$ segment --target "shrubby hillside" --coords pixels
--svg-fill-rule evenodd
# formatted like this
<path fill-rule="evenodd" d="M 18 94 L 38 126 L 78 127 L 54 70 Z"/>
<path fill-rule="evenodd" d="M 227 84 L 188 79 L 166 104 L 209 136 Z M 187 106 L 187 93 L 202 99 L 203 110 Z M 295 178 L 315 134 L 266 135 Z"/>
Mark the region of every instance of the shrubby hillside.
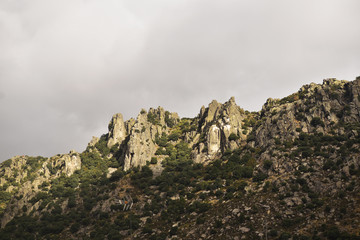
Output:
<path fill-rule="evenodd" d="M 321 84 L 311 84 L 301 87 L 299 91 L 282 99 L 268 99 L 260 112 L 248 112 L 236 105 L 234 97 L 222 104 L 214 100 L 206 107 L 201 107 L 199 114 L 193 118 L 183 118 L 162 108 L 142 110 L 136 118 L 124 121 L 121 114 L 115 114 L 109 124 L 109 132 L 98 138 L 94 136 L 83 153 L 73 151 L 48 158 L 24 156 L 14 157 L 0 164 L 0 212 L 1 222 L 0 239 L 211 239 L 360 239 L 360 77 L 353 81 L 327 79 Z"/>

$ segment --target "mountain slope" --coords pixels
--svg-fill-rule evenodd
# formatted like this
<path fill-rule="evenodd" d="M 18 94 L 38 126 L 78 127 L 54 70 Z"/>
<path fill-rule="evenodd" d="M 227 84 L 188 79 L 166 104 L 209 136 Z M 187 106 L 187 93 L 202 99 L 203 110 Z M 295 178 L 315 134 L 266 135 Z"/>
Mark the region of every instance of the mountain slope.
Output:
<path fill-rule="evenodd" d="M 213 101 L 207 108 L 202 107 L 197 117 L 180 119 L 176 113 L 170 113 L 162 108 L 142 110 L 136 118 L 124 122 L 121 114 L 115 114 L 109 124 L 109 132 L 98 138 L 93 138 L 83 153 L 72 152 L 48 158 L 23 156 L 15 157 L 2 163 L 0 173 L 1 199 L 1 239 L 164 239 L 168 238 L 193 239 L 258 239 L 359 239 L 360 227 L 359 189 L 360 105 L 360 78 L 350 82 L 327 78 L 322 84 L 311 84 L 303 86 L 298 92 L 282 99 L 268 99 L 260 112 L 247 112 L 236 105 L 234 98 L 223 104 Z M 119 204 L 119 200 L 133 199 L 132 209 L 122 210 L 131 207 Z"/>

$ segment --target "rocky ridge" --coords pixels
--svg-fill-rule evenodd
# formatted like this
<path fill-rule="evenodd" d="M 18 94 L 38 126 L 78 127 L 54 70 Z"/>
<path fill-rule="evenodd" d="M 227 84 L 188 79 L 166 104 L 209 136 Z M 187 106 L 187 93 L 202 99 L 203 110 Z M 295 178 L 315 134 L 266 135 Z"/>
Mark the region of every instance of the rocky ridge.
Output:
<path fill-rule="evenodd" d="M 57 178 L 62 175 L 69 177 L 77 170 L 81 170 L 81 160 L 79 154 L 73 150 L 68 154 L 61 154 L 47 159 L 40 157 L 18 156 L 12 158 L 6 161 L 2 166 L 7 165 L 2 170 L 0 181 L 0 186 L 8 193 L 12 193 L 18 195 L 18 201 L 14 206 L 12 211 L 5 211 L 1 220 L 1 226 L 3 227 L 14 217 L 16 212 L 26 206 L 28 200 L 33 198 L 40 189 L 43 184 L 49 181 Z M 26 213 L 30 213 L 32 209 L 36 209 L 40 206 L 34 206 L 31 208 L 27 209 Z"/>
<path fill-rule="evenodd" d="M 162 108 L 142 110 L 136 118 L 124 121 L 121 114 L 115 114 L 110 121 L 108 133 L 98 138 L 94 137 L 84 152 L 80 154 L 73 152 L 48 158 L 21 156 L 2 163 L 0 175 L 2 219 L 3 234 L 10 234 L 11 226 L 20 227 L 17 216 L 31 216 L 35 218 L 41 216 L 71 216 L 74 209 L 81 223 L 69 225 L 64 224 L 52 225 L 37 233 L 44 237 L 54 233 L 71 238 L 83 237 L 105 239 L 110 239 L 114 236 L 144 239 L 169 239 L 178 237 L 184 239 L 250 238 L 254 239 L 266 237 L 270 239 L 311 239 L 306 237 L 315 236 L 319 239 L 359 239 L 360 210 L 357 212 L 360 168 L 360 77 L 353 81 L 325 79 L 322 84 L 311 84 L 301 87 L 299 91 L 282 99 L 268 99 L 260 112 L 250 113 L 237 106 L 233 97 L 223 104 L 213 101 L 206 108 L 202 106 L 197 117 L 180 119 L 176 113 L 170 113 Z M 137 198 L 134 209 L 127 213 L 120 213 L 115 199 L 128 194 Z M 107 220 L 116 231 L 112 233 L 99 233 L 95 225 Z M 89 224 L 83 214 L 94 215 L 94 222 Z M 343 208 L 344 204 L 349 208 L 356 209 L 351 214 Z M 136 228 L 132 230 L 132 221 L 137 223 Z M 268 231 L 263 229 L 266 221 Z"/>

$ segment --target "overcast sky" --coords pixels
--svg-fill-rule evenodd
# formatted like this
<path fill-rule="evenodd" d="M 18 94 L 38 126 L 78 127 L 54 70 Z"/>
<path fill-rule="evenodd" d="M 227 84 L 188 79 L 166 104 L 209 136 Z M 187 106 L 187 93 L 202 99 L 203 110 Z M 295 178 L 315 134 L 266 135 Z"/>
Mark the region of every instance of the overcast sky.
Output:
<path fill-rule="evenodd" d="M 321 83 L 324 78 L 335 77 L 339 79 L 353 80 L 360 75 L 360 0 L 354 0 L 206 0 L 41 0 L 0 0 L 0 162 L 16 155 L 37 155 L 50 156 L 60 153 L 65 153 L 72 149 L 83 151 L 91 138 L 107 132 L 107 125 L 114 113 L 121 112 L 125 119 L 136 117 L 142 108 L 162 106 L 169 111 L 178 112 L 181 117 L 193 117 L 197 115 L 201 106 L 206 105 L 213 99 L 224 102 L 234 95 L 238 105 L 248 110 L 259 110 L 268 97 L 280 98 L 295 92 L 304 84 L 312 82 Z"/>

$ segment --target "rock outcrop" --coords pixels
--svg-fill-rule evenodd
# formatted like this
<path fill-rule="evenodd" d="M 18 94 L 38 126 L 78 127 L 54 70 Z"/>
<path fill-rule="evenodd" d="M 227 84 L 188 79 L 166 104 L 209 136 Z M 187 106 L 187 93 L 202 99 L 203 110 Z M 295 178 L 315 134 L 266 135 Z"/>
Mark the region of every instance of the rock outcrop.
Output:
<path fill-rule="evenodd" d="M 292 140 L 299 136 L 300 132 L 308 133 L 321 132 L 324 134 L 329 133 L 334 125 L 340 122 L 352 122 L 359 118 L 359 111 L 360 107 L 359 100 L 359 79 L 352 82 L 336 80 L 337 79 L 325 79 L 322 84 L 311 84 L 303 86 L 298 92 L 282 99 L 268 99 L 262 109 L 260 119 L 261 123 L 255 133 L 256 138 L 255 141 L 257 146 L 261 147 L 273 144 L 276 138 L 280 139 L 281 141 Z M 344 129 L 341 126 L 337 129 L 339 134 Z"/>
<path fill-rule="evenodd" d="M 161 106 L 156 109 L 150 108 L 148 113 L 146 110 L 142 109 L 136 120 L 131 118 L 129 121 L 123 122 L 122 114 L 115 114 L 109 124 L 108 140 L 107 145 L 110 148 L 118 143 L 120 152 L 119 156 L 119 160 L 123 165 L 123 169 L 127 172 L 131 167 L 144 166 L 154 155 L 157 148 L 156 144 L 154 143 L 156 135 L 161 135 L 163 132 L 167 134 L 169 133 L 169 129 L 179 121 L 179 116 L 175 113 L 166 112 Z"/>
<path fill-rule="evenodd" d="M 246 118 L 245 111 L 236 105 L 234 97 L 231 97 L 228 101 L 223 104 L 219 103 L 215 100 L 209 104 L 208 108 L 202 107 L 199 116 L 199 143 L 197 148 L 193 152 L 193 157 L 196 162 L 205 162 L 214 159 L 224 152 L 226 148 L 235 149 L 240 145 L 242 141 L 246 140 L 246 134 L 243 134 L 242 130 L 243 120 Z M 229 138 L 231 134 L 235 138 Z"/>
<path fill-rule="evenodd" d="M 223 104 L 214 100 L 194 118 L 182 118 L 161 108 L 141 110 L 136 119 L 132 118 L 124 122 L 122 114 L 115 114 L 110 121 L 107 134 L 92 139 L 82 154 L 72 151 L 68 154 L 59 154 L 50 158 L 17 156 L 0 164 L 0 212 L 1 220 L 0 239 L 46 239 L 55 237 L 61 239 L 120 239 L 124 238 L 151 239 L 179 238 L 184 239 L 221 239 L 226 237 L 233 239 L 258 239 L 266 236 L 270 239 L 359 239 L 360 210 L 358 212 L 360 184 L 360 77 L 351 82 L 325 78 L 323 84 L 311 84 L 301 87 L 298 92 L 282 99 L 268 99 L 260 111 L 251 113 L 240 108 L 233 97 Z"/>
<path fill-rule="evenodd" d="M 12 211 L 5 210 L 1 222 L 1 226 L 4 226 L 15 217 L 16 213 L 28 205 L 28 203 L 41 189 L 41 185 L 46 182 L 47 183 L 56 178 L 60 177 L 62 175 L 69 177 L 77 170 L 81 170 L 81 159 L 79 153 L 72 150 L 69 154 L 60 154 L 50 158 L 22 156 L 17 156 L 7 161 L 10 163 L 8 167 L 4 168 L 0 174 L 0 187 L 7 186 L 9 181 L 14 181 L 16 184 L 6 187 L 5 191 L 15 193 L 19 196 L 22 196 L 21 200 L 12 205 L 8 205 L 7 208 L 11 208 L 14 210 Z M 40 206 L 36 205 L 28 211 L 35 210 Z"/>
<path fill-rule="evenodd" d="M 55 176 L 61 176 L 59 175 L 64 174 L 67 176 L 71 176 L 76 170 L 80 170 L 81 168 L 81 159 L 79 153 L 75 152 L 76 151 L 72 151 L 68 154 L 65 154 L 58 156 L 53 157 L 43 164 L 44 174 L 47 176 L 52 176 L 51 172 L 56 172 Z M 44 165 L 46 162 L 46 166 Z"/>
<path fill-rule="evenodd" d="M 154 143 L 152 137 L 154 131 L 158 132 L 158 127 L 154 126 L 147 121 L 147 113 L 140 113 L 137 118 L 137 121 L 131 129 L 129 140 L 127 144 L 124 159 L 124 170 L 126 171 L 132 167 L 141 166 L 146 165 L 146 162 L 149 161 L 154 154 L 156 150 L 155 144 Z"/>
<path fill-rule="evenodd" d="M 108 127 L 109 131 L 108 136 L 108 141 L 107 146 L 110 148 L 116 144 L 118 144 L 120 145 L 125 138 L 127 134 L 127 133 L 123 119 L 123 117 L 121 113 L 118 113 L 114 115 L 111 120 Z"/>

